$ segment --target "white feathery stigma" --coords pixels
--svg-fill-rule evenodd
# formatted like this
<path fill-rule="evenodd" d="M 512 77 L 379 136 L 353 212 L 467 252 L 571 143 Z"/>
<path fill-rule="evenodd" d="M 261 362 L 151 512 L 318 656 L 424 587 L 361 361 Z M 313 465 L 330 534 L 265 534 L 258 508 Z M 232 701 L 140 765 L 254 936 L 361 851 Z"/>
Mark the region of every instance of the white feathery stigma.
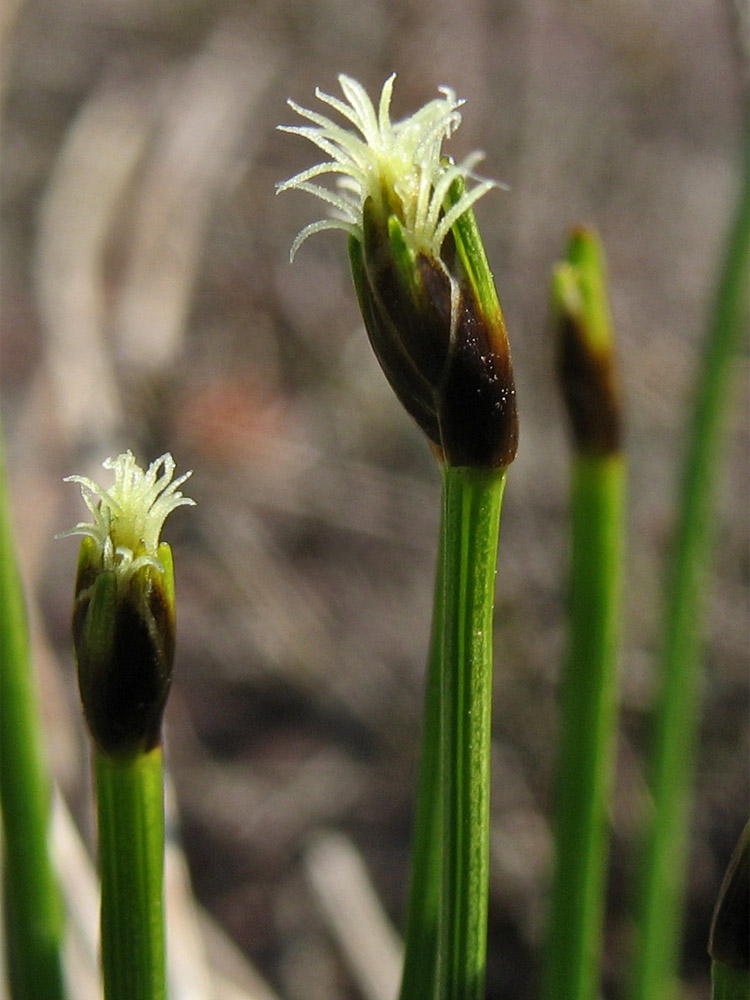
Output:
<path fill-rule="evenodd" d="M 163 567 L 157 556 L 161 532 L 167 516 L 179 506 L 196 504 L 178 489 L 193 472 L 187 472 L 173 481 L 175 463 L 170 453 L 166 453 L 151 463 L 145 473 L 130 450 L 114 458 L 108 458 L 102 464 L 105 469 L 114 471 L 116 481 L 107 490 L 87 477 L 73 475 L 65 478 L 64 482 L 74 482 L 80 484 L 82 497 L 93 518 L 93 522 L 82 522 L 57 536 L 83 535 L 93 538 L 102 552 L 104 570 L 116 570 L 125 581 L 142 566 L 150 564 L 162 572 Z"/>
<path fill-rule="evenodd" d="M 337 77 L 347 103 L 316 88 L 316 97 L 340 115 L 354 129 L 338 124 L 326 116 L 289 101 L 290 107 L 312 125 L 279 126 L 280 130 L 308 138 L 330 158 L 301 172 L 276 187 L 277 192 L 293 189 L 303 190 L 325 201 L 333 213 L 332 217 L 307 224 L 296 237 L 290 251 L 291 260 L 307 237 L 326 229 L 341 229 L 361 240 L 363 207 L 368 197 L 372 197 L 377 207 L 388 211 L 388 206 L 400 205 L 399 217 L 411 249 L 438 258 L 444 238 L 457 219 L 491 188 L 500 186 L 494 181 L 476 178 L 472 170 L 484 155 L 475 151 L 456 165 L 442 153 L 442 142 L 451 136 L 462 120 L 459 108 L 463 103 L 451 88 L 439 87 L 440 97 L 434 98 L 412 115 L 398 122 L 391 122 L 390 109 L 395 73 L 386 80 L 376 109 L 361 84 L 344 74 Z M 457 176 L 478 181 L 446 212 L 442 211 L 449 188 Z M 326 174 L 337 175 L 336 187 L 330 190 L 315 181 Z"/>

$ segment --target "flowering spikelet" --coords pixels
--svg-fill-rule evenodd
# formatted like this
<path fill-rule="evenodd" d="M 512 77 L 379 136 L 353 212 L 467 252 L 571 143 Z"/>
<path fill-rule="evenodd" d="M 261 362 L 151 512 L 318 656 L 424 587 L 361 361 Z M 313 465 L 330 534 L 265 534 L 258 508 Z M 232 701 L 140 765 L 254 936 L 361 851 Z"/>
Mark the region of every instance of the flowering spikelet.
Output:
<path fill-rule="evenodd" d="M 149 750 L 159 742 L 162 718 L 171 682 L 175 643 L 174 577 L 171 548 L 159 539 L 165 519 L 177 507 L 195 503 L 177 489 L 191 473 L 173 480 L 175 464 L 170 454 L 162 455 L 143 472 L 130 450 L 102 464 L 115 473 L 115 483 L 107 490 L 86 477 L 70 476 L 65 481 L 78 483 L 92 518 L 57 537 L 83 534 L 78 560 L 73 613 L 73 635 L 78 671 L 78 682 L 84 713 L 93 741 L 100 752 L 113 757 L 129 757 Z"/>
<path fill-rule="evenodd" d="M 312 124 L 281 127 L 285 131 L 309 139 L 330 158 L 277 185 L 277 191 L 300 189 L 326 202 L 333 217 L 311 223 L 298 234 L 291 247 L 291 258 L 309 236 L 326 229 L 341 229 L 349 234 L 349 255 L 354 283 L 368 336 L 379 363 L 401 403 L 426 434 L 439 458 L 451 465 L 503 468 L 513 460 L 517 444 L 515 393 L 508 341 L 502 314 L 472 207 L 496 183 L 476 178 L 472 170 L 483 155 L 475 151 L 457 165 L 443 155 L 442 146 L 460 124 L 462 103 L 450 88 L 402 121 L 392 123 L 390 113 L 394 76 L 385 81 L 376 110 L 360 83 L 342 74 L 338 79 L 347 103 L 317 89 L 316 96 L 346 121 L 348 127 L 290 101 L 291 108 Z M 336 188 L 323 187 L 316 179 L 327 174 L 337 175 Z"/>
<path fill-rule="evenodd" d="M 115 472 L 115 483 L 107 490 L 88 478 L 76 475 L 66 477 L 64 481 L 80 483 L 82 496 L 93 517 L 93 522 L 82 522 L 57 536 L 84 535 L 93 539 L 102 553 L 102 569 L 116 570 L 123 583 L 143 565 L 149 564 L 162 570 L 158 557 L 158 548 L 162 528 L 167 516 L 180 505 L 194 505 L 195 501 L 183 495 L 178 488 L 193 474 L 189 471 L 172 482 L 176 463 L 168 452 L 151 463 L 145 473 L 137 464 L 132 452 L 128 451 L 115 458 L 107 458 L 102 467 Z"/>
<path fill-rule="evenodd" d="M 483 179 L 445 213 L 443 206 L 448 190 L 457 177 L 468 179 L 483 154 L 477 150 L 455 165 L 442 154 L 442 145 L 462 122 L 459 109 L 463 103 L 451 88 L 439 87 L 440 95 L 400 122 L 391 122 L 390 109 L 395 73 L 388 78 L 382 88 L 377 111 L 361 84 L 342 73 L 338 79 L 348 104 L 316 88 L 316 97 L 336 111 L 359 132 L 359 136 L 324 115 L 288 101 L 294 111 L 314 124 L 303 126 L 280 126 L 280 130 L 306 137 L 331 158 L 327 161 L 309 168 L 277 186 L 279 192 L 294 188 L 313 194 L 331 206 L 336 216 L 309 224 L 298 235 L 291 246 L 292 259 L 303 242 L 312 234 L 327 229 L 341 229 L 363 240 L 363 211 L 366 200 L 372 198 L 376 209 L 394 213 L 401 222 L 411 249 L 438 258 L 443 242 L 453 223 L 496 183 Z M 328 173 L 339 175 L 336 191 L 313 183 L 313 179 Z"/>

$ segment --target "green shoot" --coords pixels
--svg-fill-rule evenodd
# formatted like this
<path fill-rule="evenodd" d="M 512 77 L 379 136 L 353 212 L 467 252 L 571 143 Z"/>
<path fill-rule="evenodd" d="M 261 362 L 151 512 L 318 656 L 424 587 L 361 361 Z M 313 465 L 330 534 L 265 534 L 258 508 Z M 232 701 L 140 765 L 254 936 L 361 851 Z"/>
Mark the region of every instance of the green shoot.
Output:
<path fill-rule="evenodd" d="M 574 437 L 570 508 L 572 524 L 569 611 L 569 647 L 562 683 L 562 726 L 555 829 L 556 863 L 543 976 L 543 997 L 547 1000 L 595 1000 L 598 994 L 603 931 L 610 799 L 617 720 L 617 665 L 622 567 L 625 468 L 619 444 L 619 401 L 614 372 L 613 341 L 602 252 L 594 233 L 579 229 L 571 239 L 567 260 L 556 268 L 553 280 L 553 306 L 559 339 L 560 377 Z"/>

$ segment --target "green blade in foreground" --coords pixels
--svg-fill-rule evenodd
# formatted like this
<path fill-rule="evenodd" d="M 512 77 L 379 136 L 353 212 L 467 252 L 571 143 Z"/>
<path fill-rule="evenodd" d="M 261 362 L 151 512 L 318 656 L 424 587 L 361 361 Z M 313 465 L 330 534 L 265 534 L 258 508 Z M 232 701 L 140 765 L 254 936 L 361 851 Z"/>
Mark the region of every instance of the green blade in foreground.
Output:
<path fill-rule="evenodd" d="M 50 781 L 45 765 L 38 708 L 35 695 L 23 594 L 13 544 L 3 457 L 0 452 L 0 806 L 2 811 L 5 924 L 9 984 L 13 1000 L 61 1000 L 64 994 L 61 952 L 64 928 L 62 899 L 50 856 Z"/>

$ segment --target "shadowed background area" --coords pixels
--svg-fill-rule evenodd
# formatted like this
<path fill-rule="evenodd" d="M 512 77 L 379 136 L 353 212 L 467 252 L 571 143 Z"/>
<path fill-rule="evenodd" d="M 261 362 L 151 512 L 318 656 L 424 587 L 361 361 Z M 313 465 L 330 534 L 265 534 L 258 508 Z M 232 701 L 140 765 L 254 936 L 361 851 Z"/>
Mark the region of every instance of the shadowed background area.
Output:
<path fill-rule="evenodd" d="M 457 158 L 483 147 L 483 172 L 510 185 L 485 197 L 476 209 L 509 327 L 518 389 L 522 441 L 505 496 L 498 579 L 489 997 L 528 997 L 535 987 L 550 863 L 559 666 L 564 647 L 568 439 L 555 386 L 547 310 L 548 273 L 576 221 L 597 225 L 607 251 L 625 397 L 630 476 L 628 580 L 605 982 L 609 997 L 622 977 L 638 835 L 647 809 L 642 762 L 662 617 L 662 587 L 697 354 L 735 194 L 747 82 L 747 29 L 729 3 L 691 0 L 678 4 L 497 0 L 226 2 L 155 0 L 6 0 L 2 12 L 2 403 L 20 554 L 27 584 L 48 743 L 56 778 L 88 841 L 91 834 L 87 747 L 79 717 L 69 631 L 76 544 L 52 538 L 84 515 L 77 489 L 60 481 L 72 471 L 108 482 L 100 461 L 130 446 L 143 463 L 170 449 L 200 506 L 170 518 L 165 535 L 175 549 L 179 622 L 175 680 L 168 711 L 167 746 L 181 838 L 197 899 L 214 919 L 207 946 L 219 996 L 316 1000 L 388 1000 L 397 949 L 361 879 L 363 863 L 389 921 L 402 926 L 439 499 L 438 477 L 429 450 L 386 386 L 361 329 L 341 233 L 314 236 L 289 266 L 288 246 L 321 207 L 304 194 L 274 195 L 274 184 L 318 160 L 311 145 L 273 129 L 296 119 L 285 98 L 311 107 L 315 85 L 336 94 L 339 71 L 357 77 L 373 96 L 395 69 L 394 117 L 403 117 L 448 84 L 466 99 L 464 123 L 447 148 Z M 747 814 L 748 708 L 747 360 L 742 358 L 722 486 L 715 566 L 709 589 L 705 685 L 688 895 L 683 997 L 706 996 L 708 923 L 721 875 Z M 269 985 L 258 984 L 227 943 L 233 940 Z M 350 947 L 375 968 L 351 961 Z M 173 928 L 174 948 L 189 938 Z"/>

